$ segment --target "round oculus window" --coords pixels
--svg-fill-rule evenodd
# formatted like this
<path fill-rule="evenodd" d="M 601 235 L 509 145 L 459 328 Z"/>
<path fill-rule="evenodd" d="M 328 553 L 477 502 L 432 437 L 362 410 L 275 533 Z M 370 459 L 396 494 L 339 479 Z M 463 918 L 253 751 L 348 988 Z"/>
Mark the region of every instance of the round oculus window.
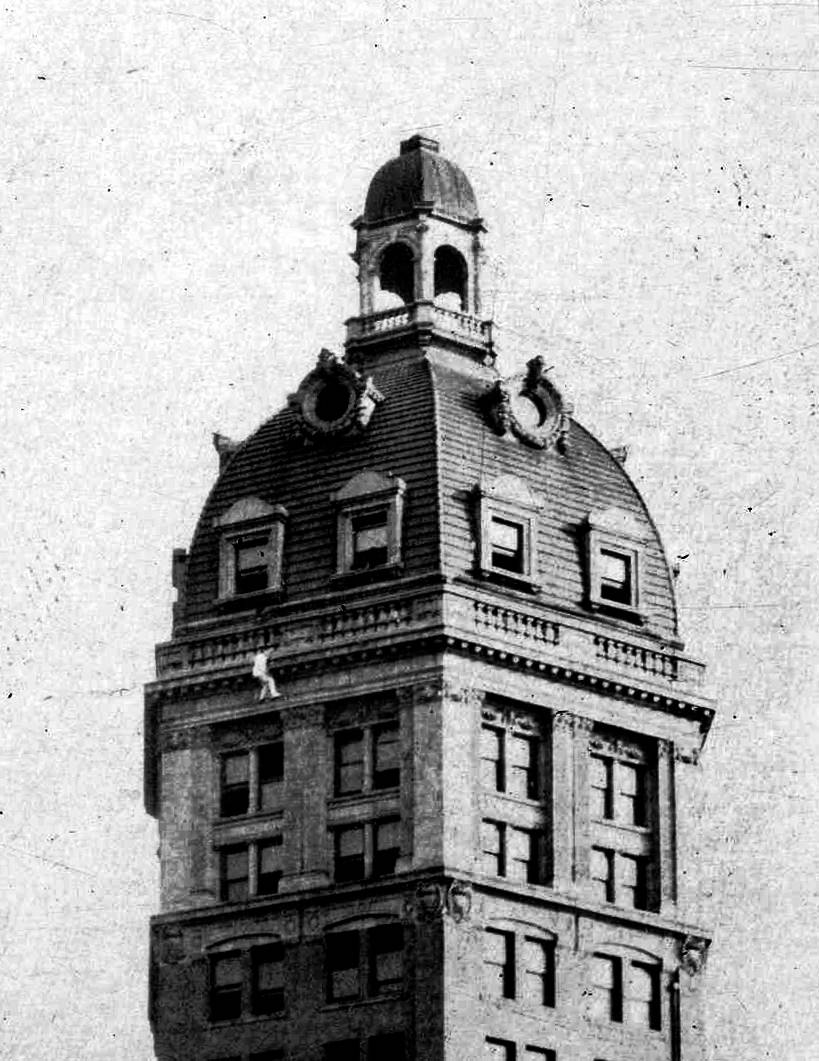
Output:
<path fill-rule="evenodd" d="M 540 428 L 546 418 L 546 412 L 541 402 L 532 395 L 525 393 L 520 393 L 511 400 L 512 412 L 516 420 L 522 429 L 529 431 L 535 431 Z"/>
<path fill-rule="evenodd" d="M 314 414 L 317 419 L 328 424 L 333 423 L 343 418 L 348 412 L 355 399 L 355 395 L 352 388 L 337 380 L 328 380 L 315 394 Z"/>

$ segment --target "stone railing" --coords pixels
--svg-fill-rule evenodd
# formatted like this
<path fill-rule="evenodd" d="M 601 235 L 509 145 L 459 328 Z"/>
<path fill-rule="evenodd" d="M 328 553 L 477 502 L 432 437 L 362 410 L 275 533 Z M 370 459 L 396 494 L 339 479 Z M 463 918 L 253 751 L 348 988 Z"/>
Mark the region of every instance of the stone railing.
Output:
<path fill-rule="evenodd" d="M 427 329 L 437 328 L 442 331 L 476 341 L 492 342 L 492 322 L 482 320 L 472 315 L 436 305 L 430 302 L 419 302 L 377 312 L 347 320 L 347 341 L 364 340 L 417 325 Z"/>
<path fill-rule="evenodd" d="M 678 679 L 678 658 L 662 652 L 604 636 L 594 635 L 594 642 L 597 658 L 613 665 L 629 667 L 672 680 Z"/>
<path fill-rule="evenodd" d="M 560 628 L 557 623 L 511 608 L 493 604 L 480 600 L 475 600 L 473 604 L 473 620 L 476 631 L 480 634 L 485 633 L 502 638 L 510 638 L 519 643 L 529 643 L 535 645 L 555 645 L 559 643 Z"/>

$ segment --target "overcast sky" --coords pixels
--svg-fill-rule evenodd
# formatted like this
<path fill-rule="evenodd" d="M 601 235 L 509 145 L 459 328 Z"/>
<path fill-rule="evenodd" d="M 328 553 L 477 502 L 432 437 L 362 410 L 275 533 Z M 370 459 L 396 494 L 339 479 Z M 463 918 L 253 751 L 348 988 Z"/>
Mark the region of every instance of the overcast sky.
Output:
<path fill-rule="evenodd" d="M 0 226 L 3 393 L 0 478 L 4 677 L 0 778 L 0 1057 L 24 1061 L 146 1061 L 153 1057 L 146 1015 L 147 922 L 158 901 L 155 824 L 141 810 L 142 684 L 153 676 L 153 645 L 170 634 L 170 550 L 188 543 L 217 466 L 211 432 L 243 437 L 279 408 L 324 346 L 341 349 L 344 319 L 357 310 L 350 223 L 361 210 L 370 175 L 416 130 L 436 137 L 471 178 L 489 227 L 487 283 L 503 366 L 511 370 L 542 352 L 580 420 L 608 445 L 629 444 L 628 465 L 681 569 L 678 590 L 687 648 L 706 660 L 719 707 L 691 807 L 682 807 L 688 855 L 682 869 L 691 915 L 715 928 L 709 967 L 711 1061 L 816 1061 L 819 975 L 817 657 L 819 638 L 817 513 L 818 193 L 819 6 L 815 3 L 728 3 L 723 0 L 498 0 L 494 3 L 359 3 L 40 0 L 4 8 L 0 21 L 3 178 Z"/>

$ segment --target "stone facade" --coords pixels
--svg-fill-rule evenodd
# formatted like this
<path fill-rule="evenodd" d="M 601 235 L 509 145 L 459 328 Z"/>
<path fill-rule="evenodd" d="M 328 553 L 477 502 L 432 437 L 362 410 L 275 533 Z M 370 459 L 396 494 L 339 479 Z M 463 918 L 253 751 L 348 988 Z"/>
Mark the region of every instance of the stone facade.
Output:
<path fill-rule="evenodd" d="M 464 176 L 450 163 L 418 168 L 426 184 L 413 190 L 411 158 L 395 169 L 405 216 L 366 216 L 357 222 L 359 256 L 366 259 L 362 313 L 348 331 L 347 360 L 373 378 L 379 399 L 353 433 L 345 429 L 360 396 L 327 357 L 275 421 L 228 454 L 188 556 L 176 553 L 174 638 L 157 648 L 157 679 L 146 688 L 146 803 L 160 825 L 161 897 L 151 931 L 151 1018 L 161 1061 L 367 1061 L 500 1059 L 504 1061 L 703 1061 L 702 984 L 708 937 L 678 905 L 678 836 L 686 817 L 676 798 L 682 773 L 693 773 L 712 715 L 699 664 L 682 654 L 671 585 L 655 530 L 622 468 L 561 411 L 560 431 L 553 431 L 525 372 L 504 391 L 527 430 L 500 432 L 482 395 L 495 393 L 491 330 L 477 317 L 481 254 L 452 256 L 483 229 Z M 425 285 L 403 313 L 382 317 L 372 306 L 380 261 L 405 228 L 412 233 L 410 280 Z M 254 653 L 268 648 L 281 697 L 264 700 L 250 670 Z M 455 329 L 434 303 L 438 275 L 448 296 L 462 284 L 465 325 Z M 449 225 L 454 233 L 441 269 L 434 254 Z M 404 154 L 438 152 L 432 142 L 414 137 Z M 481 439 L 482 471 L 468 470 Z M 563 492 L 543 488 L 563 476 Z"/>

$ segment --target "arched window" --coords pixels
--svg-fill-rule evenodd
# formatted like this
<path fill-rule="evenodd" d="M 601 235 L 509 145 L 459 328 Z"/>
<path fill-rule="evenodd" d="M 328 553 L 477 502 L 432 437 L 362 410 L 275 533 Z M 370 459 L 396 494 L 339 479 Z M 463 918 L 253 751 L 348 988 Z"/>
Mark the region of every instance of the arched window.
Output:
<path fill-rule="evenodd" d="M 408 244 L 397 242 L 387 247 L 381 257 L 379 265 L 379 274 L 380 292 L 377 296 L 377 308 L 382 309 L 398 304 L 408 304 L 414 301 L 414 255 Z"/>
<path fill-rule="evenodd" d="M 436 302 L 443 307 L 465 312 L 467 306 L 467 267 L 462 255 L 451 246 L 443 245 L 436 250 L 434 260 L 434 297 Z"/>

